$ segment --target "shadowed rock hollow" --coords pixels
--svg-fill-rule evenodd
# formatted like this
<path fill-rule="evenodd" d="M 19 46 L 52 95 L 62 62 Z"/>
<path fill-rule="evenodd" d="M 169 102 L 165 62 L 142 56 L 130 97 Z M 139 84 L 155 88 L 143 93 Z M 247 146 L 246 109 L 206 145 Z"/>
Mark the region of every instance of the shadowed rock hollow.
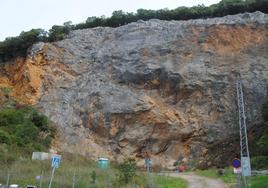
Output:
<path fill-rule="evenodd" d="M 170 168 L 175 160 L 180 160 L 191 163 L 195 162 L 201 166 L 208 166 L 228 162 L 235 154 L 235 150 L 239 142 L 232 142 L 238 134 L 238 121 L 236 109 L 236 99 L 235 82 L 237 73 L 240 73 L 244 84 L 248 122 L 251 127 L 260 119 L 260 106 L 267 95 L 268 77 L 268 15 L 257 12 L 252 14 L 248 13 L 204 20 L 174 21 L 162 21 L 158 20 L 140 21 L 116 28 L 100 27 L 92 29 L 77 30 L 70 33 L 67 39 L 52 43 L 38 43 L 32 47 L 26 60 L 18 60 L 5 66 L 0 72 L 0 86 L 12 88 L 12 95 L 23 103 L 33 104 L 40 108 L 61 130 L 61 135 L 55 146 L 62 151 L 77 152 L 95 158 L 102 156 L 107 156 L 114 160 L 120 160 L 125 156 L 134 156 L 139 160 L 139 164 L 143 164 L 144 153 L 149 151 L 155 163 Z M 210 162 L 205 162 L 209 159 L 214 159 Z"/>

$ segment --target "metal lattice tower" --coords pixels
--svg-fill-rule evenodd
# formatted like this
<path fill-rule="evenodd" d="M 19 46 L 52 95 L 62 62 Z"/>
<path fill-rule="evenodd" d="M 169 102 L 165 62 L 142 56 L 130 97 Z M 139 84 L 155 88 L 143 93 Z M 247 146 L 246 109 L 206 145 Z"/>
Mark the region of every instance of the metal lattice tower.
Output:
<path fill-rule="evenodd" d="M 242 171 L 242 176 L 251 176 L 251 169 L 249 152 L 248 145 L 247 134 L 247 130 L 246 119 L 244 103 L 243 86 L 240 77 L 238 77 L 236 85 L 237 95 L 237 101 L 239 117 L 240 136 L 241 155 Z"/>

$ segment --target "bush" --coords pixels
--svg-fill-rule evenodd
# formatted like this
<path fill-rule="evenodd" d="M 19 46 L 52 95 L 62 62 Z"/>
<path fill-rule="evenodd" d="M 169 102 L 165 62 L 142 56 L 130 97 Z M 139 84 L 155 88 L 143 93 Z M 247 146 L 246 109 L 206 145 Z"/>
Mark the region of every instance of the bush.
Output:
<path fill-rule="evenodd" d="M 47 151 L 56 133 L 56 129 L 49 124 L 47 117 L 39 113 L 33 108 L 28 106 L 18 108 L 14 107 L 15 108 L 4 109 L 0 110 L 0 146 L 3 146 L 3 143 L 7 145 L 8 152 L 4 152 L 0 158 L 10 158 L 6 155 L 9 153 L 13 153 L 15 150 L 20 151 L 19 153 L 29 154 L 36 150 L 39 151 Z"/>
<path fill-rule="evenodd" d="M 32 121 L 34 124 L 36 126 L 41 130 L 45 132 L 48 131 L 49 131 L 48 120 L 48 118 L 46 116 L 42 115 L 35 111 L 32 114 Z"/>
<path fill-rule="evenodd" d="M 97 178 L 96 172 L 94 169 L 90 175 L 91 177 L 91 181 L 95 186 L 96 182 L 96 178 Z"/>
<path fill-rule="evenodd" d="M 33 125 L 33 123 L 28 123 L 30 124 L 20 124 L 16 126 L 15 136 L 16 138 L 16 144 L 19 146 L 25 146 L 32 142 L 35 142 L 38 138 L 37 139 L 39 131 L 38 128 Z"/>
<path fill-rule="evenodd" d="M 259 139 L 258 138 L 257 144 L 258 148 L 260 148 L 262 154 L 268 156 L 268 130 L 265 130 Z"/>
<path fill-rule="evenodd" d="M 251 164 L 253 169 L 267 169 L 268 167 L 268 156 L 254 156 L 256 157 L 252 157 L 251 160 Z"/>
<path fill-rule="evenodd" d="M 54 25 L 49 31 L 49 35 L 48 40 L 51 42 L 60 40 L 64 39 L 66 35 L 70 32 L 71 28 L 71 26 L 70 25 L 60 26 L 58 25 Z"/>
<path fill-rule="evenodd" d="M 125 184 L 128 184 L 132 182 L 134 177 L 136 176 L 136 163 L 135 159 L 129 158 L 124 159 L 124 162 L 119 165 L 118 169 L 120 173 L 119 176 L 119 181 Z"/>
<path fill-rule="evenodd" d="M 0 130 L 0 144 L 5 143 L 6 144 L 10 144 L 11 143 L 11 139 L 9 135 L 6 131 L 2 130 Z"/>
<path fill-rule="evenodd" d="M 8 125 L 9 129 L 12 129 L 14 125 L 15 125 L 19 122 L 24 122 L 24 116 L 22 112 L 20 111 L 19 111 L 12 109 L 5 109 L 0 111 L 0 127 L 7 127 Z"/>
<path fill-rule="evenodd" d="M 0 42 L 0 62 L 4 62 L 15 58 L 19 56 L 21 57 L 25 57 L 27 53 L 27 49 L 35 43 L 40 41 L 44 41 L 46 35 L 44 30 L 42 29 L 32 29 L 32 30 L 25 32 L 24 31 L 20 33 L 20 35 L 16 37 L 10 37 L 6 38 L 3 42 Z"/>

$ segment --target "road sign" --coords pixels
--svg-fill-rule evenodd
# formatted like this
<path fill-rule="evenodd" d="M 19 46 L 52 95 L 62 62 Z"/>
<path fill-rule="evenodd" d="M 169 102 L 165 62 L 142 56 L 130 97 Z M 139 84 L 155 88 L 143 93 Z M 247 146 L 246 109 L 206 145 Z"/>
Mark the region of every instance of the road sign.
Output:
<path fill-rule="evenodd" d="M 52 184 L 52 183 L 54 176 L 55 169 L 59 167 L 61 159 L 61 156 L 59 155 L 54 155 L 52 158 L 51 162 L 52 168 L 53 168 L 51 177 L 49 185 L 49 188 L 51 188 Z"/>
<path fill-rule="evenodd" d="M 242 170 L 240 166 L 239 168 L 234 168 L 233 171 L 234 169 L 234 174 L 241 174 Z"/>
<path fill-rule="evenodd" d="M 241 161 L 237 158 L 235 158 L 234 160 L 233 158 L 232 165 L 234 168 L 238 168 L 241 167 Z"/>
<path fill-rule="evenodd" d="M 60 156 L 54 156 L 53 155 L 52 160 L 51 162 L 52 168 L 58 168 L 60 164 L 61 158 Z"/>

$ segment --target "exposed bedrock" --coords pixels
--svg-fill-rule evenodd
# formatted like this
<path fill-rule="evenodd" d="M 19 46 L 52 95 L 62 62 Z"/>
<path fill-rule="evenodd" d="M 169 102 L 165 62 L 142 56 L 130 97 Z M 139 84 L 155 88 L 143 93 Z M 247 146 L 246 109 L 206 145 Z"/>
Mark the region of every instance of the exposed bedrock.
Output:
<path fill-rule="evenodd" d="M 252 127 L 260 118 L 260 107 L 267 95 L 268 77 L 268 15 L 257 12 L 204 20 L 174 21 L 162 21 L 158 20 L 140 21 L 116 28 L 100 27 L 90 29 L 78 30 L 71 32 L 67 39 L 52 43 L 40 43 L 34 45 L 25 61 L 15 64 L 9 64 L 0 71 L 0 87 L 12 87 L 12 95 L 24 103 L 33 104 L 40 108 L 62 131 L 56 147 L 60 150 L 80 153 L 95 158 L 102 156 L 106 156 L 114 160 L 120 160 L 125 156 L 134 156 L 139 160 L 139 164 L 143 165 L 143 157 L 146 152 L 150 153 L 155 163 L 170 168 L 175 160 L 206 166 L 217 165 L 223 156 L 226 163 L 235 155 L 234 148 L 240 145 L 237 140 L 227 145 L 228 140 L 238 135 L 238 124 L 235 87 L 236 75 L 240 73 L 244 86 L 248 124 Z M 205 161 L 214 154 L 210 148 L 216 144 L 221 155 L 216 157 L 210 162 Z"/>

